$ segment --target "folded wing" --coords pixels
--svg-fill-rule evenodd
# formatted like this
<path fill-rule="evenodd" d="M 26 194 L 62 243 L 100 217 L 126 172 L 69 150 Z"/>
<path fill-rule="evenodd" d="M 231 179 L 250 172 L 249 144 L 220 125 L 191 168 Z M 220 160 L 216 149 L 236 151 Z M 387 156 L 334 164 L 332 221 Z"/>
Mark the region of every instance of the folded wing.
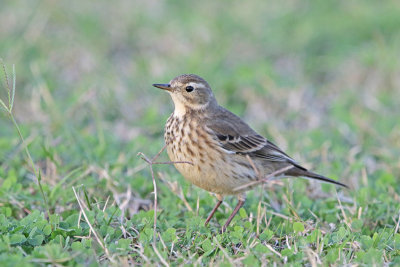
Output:
<path fill-rule="evenodd" d="M 226 110 L 223 112 L 218 112 L 219 116 L 207 121 L 207 127 L 219 143 L 221 147 L 230 153 L 234 153 L 242 155 L 248 155 L 253 158 L 257 158 L 275 162 L 285 162 L 293 165 L 301 169 L 306 170 L 306 169 L 300 166 L 289 156 L 277 146 L 265 138 L 258 134 L 243 121 L 238 117 L 232 113 Z"/>

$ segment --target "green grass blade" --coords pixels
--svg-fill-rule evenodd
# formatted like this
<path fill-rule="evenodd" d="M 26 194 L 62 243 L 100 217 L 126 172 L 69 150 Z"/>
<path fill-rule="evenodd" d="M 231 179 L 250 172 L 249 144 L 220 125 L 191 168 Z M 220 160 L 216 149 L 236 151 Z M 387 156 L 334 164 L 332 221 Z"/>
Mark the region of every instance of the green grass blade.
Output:
<path fill-rule="evenodd" d="M 88 205 L 89 210 L 92 210 L 92 208 L 89 198 L 85 189 L 84 187 L 83 190 L 86 202 L 87 202 L 87 207 Z"/>
<path fill-rule="evenodd" d="M 8 74 L 6 68 L 6 67 L 3 60 L 1 60 L 2 65 L 3 69 L 3 71 L 5 78 L 6 85 L 8 97 L 8 100 L 9 106 L 7 110 L 10 112 L 11 112 L 10 105 L 11 107 L 11 100 L 10 87 L 9 83 Z M 3 104 L 5 105 L 4 102 Z"/>
<path fill-rule="evenodd" d="M 0 101 L 1 107 L 5 109 L 5 112 L 6 110 L 9 114 L 10 113 L 9 109 L 7 107 L 4 102 L 0 99 Z"/>
<path fill-rule="evenodd" d="M 16 83 L 16 77 L 15 64 L 13 64 L 13 73 L 12 71 L 13 76 L 12 85 L 12 89 L 11 100 L 9 104 L 9 110 L 11 114 L 13 108 L 15 95 Z"/>

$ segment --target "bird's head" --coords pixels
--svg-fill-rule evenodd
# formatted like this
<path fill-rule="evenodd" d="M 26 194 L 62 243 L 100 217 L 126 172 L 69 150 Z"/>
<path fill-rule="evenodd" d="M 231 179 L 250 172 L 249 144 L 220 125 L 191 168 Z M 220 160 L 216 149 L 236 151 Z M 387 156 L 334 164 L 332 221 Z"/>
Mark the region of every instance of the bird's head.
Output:
<path fill-rule="evenodd" d="M 184 74 L 174 78 L 167 84 L 152 84 L 156 87 L 165 90 L 169 92 L 171 96 L 175 106 L 175 113 L 184 113 L 188 111 L 188 109 L 195 110 L 203 110 L 208 107 L 212 105 L 216 105 L 216 101 L 212 91 L 208 83 L 202 78 L 196 75 L 192 74 Z"/>

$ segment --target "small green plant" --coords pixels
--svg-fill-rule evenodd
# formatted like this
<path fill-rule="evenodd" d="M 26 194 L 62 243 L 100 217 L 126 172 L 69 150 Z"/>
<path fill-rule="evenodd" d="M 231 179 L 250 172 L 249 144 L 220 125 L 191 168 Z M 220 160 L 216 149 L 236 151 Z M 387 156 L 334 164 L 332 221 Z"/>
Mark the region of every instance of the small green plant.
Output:
<path fill-rule="evenodd" d="M 41 183 L 41 172 L 36 167 L 29 151 L 28 147 L 22 134 L 18 124 L 15 119 L 13 113 L 13 109 L 15 96 L 16 84 L 16 78 L 15 65 L 13 65 L 11 86 L 9 76 L 7 72 L 5 64 L 0 57 L 0 61 L 2 66 L 5 82 L 8 98 L 8 105 L 0 98 L 0 105 L 12 122 L 14 126 L 18 133 L 19 137 L 21 141 L 28 159 L 36 178 L 43 200 L 45 206 L 49 217 L 50 212 L 46 196 L 44 193 Z"/>

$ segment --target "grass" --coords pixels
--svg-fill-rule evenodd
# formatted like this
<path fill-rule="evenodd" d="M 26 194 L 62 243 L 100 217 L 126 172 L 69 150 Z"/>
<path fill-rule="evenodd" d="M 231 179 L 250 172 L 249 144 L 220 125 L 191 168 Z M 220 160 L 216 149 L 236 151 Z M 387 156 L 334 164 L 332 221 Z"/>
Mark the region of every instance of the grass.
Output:
<path fill-rule="evenodd" d="M 6 64 L 7 78 L 2 74 L 0 128 L 0 266 L 65 265 L 69 266 L 108 265 L 235 265 L 346 265 L 375 266 L 400 264 L 400 185 L 400 142 L 399 105 L 400 7 L 396 1 L 375 2 L 327 1 L 274 3 L 270 2 L 175 2 L 125 1 L 116 2 L 34 1 L 22 4 L 17 1 L 5 1 L 0 10 L 0 56 Z M 301 179 L 286 179 L 267 184 L 248 193 L 246 204 L 223 235 L 219 230 L 236 204 L 234 196 L 227 198 L 208 227 L 203 226 L 206 217 L 217 201 L 214 197 L 186 182 L 172 165 L 153 165 L 154 181 L 148 164 L 137 155 L 141 151 L 151 159 L 163 146 L 163 126 L 173 107 L 168 95 L 154 89 L 150 84 L 166 82 L 180 73 L 197 73 L 211 84 L 220 103 L 245 119 L 261 134 L 271 139 L 304 165 L 349 185 L 353 189 L 345 190 Z M 168 161 L 167 156 L 162 154 L 159 161 Z M 154 210 L 154 196 L 158 206 Z"/>

